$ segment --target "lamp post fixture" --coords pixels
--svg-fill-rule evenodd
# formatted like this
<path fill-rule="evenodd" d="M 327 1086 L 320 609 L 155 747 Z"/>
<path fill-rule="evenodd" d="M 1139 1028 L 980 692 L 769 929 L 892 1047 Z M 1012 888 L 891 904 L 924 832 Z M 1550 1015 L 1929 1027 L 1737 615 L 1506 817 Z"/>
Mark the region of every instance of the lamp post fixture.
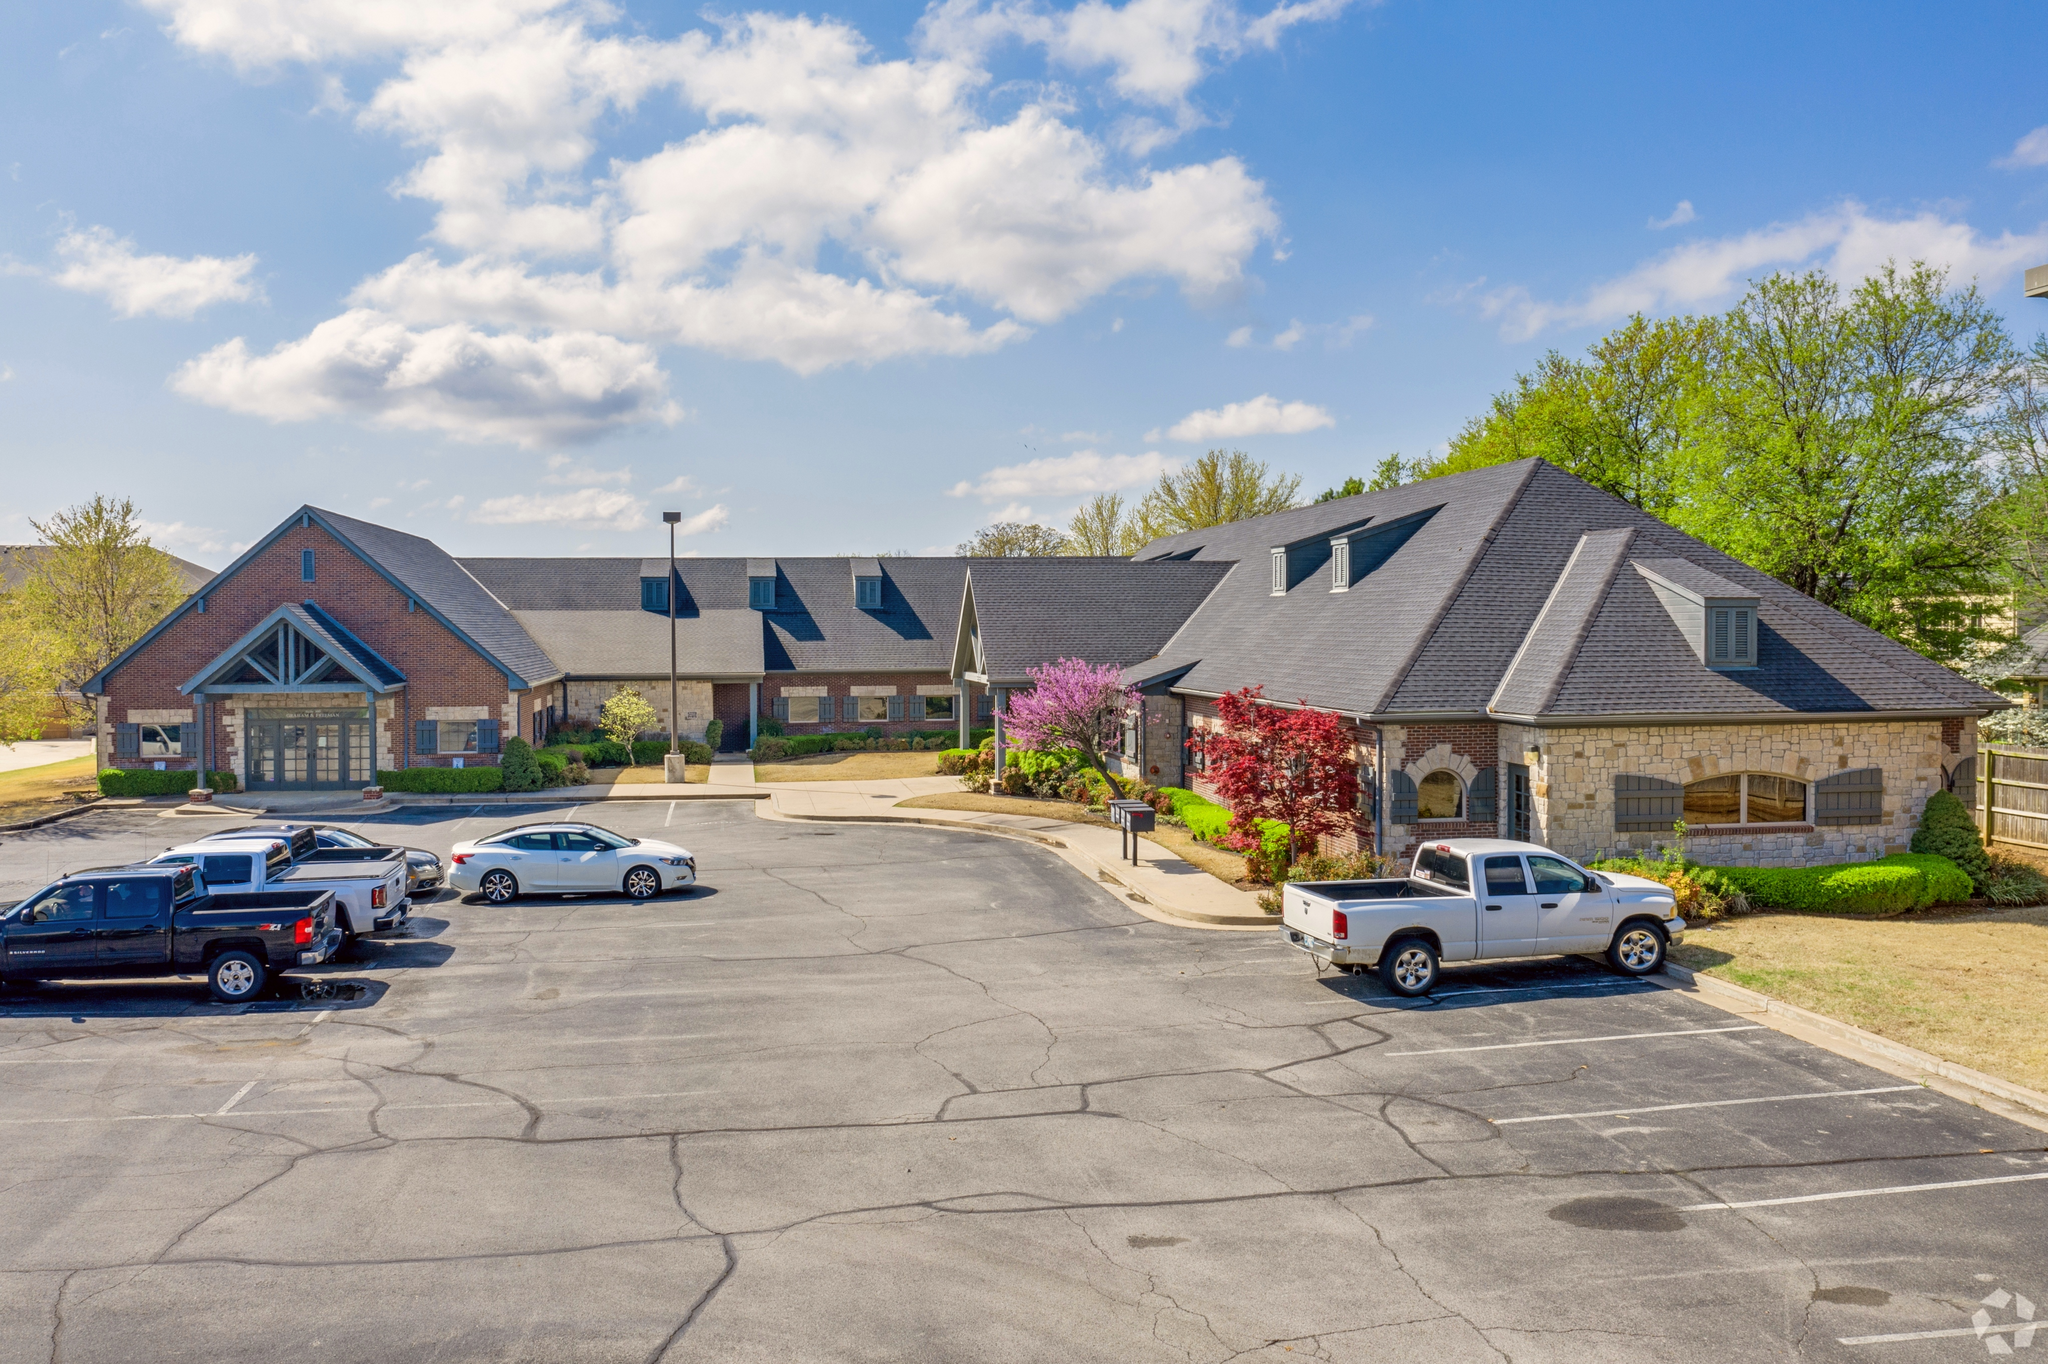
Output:
<path fill-rule="evenodd" d="M 662 518 L 669 528 L 669 569 L 665 590 L 669 617 L 671 652 L 669 730 L 669 759 L 664 776 L 672 781 L 679 778 L 673 769 L 681 765 L 674 760 L 680 752 L 678 736 L 678 659 L 676 621 L 676 574 L 675 551 L 676 527 L 683 517 L 680 511 L 663 511 Z"/>

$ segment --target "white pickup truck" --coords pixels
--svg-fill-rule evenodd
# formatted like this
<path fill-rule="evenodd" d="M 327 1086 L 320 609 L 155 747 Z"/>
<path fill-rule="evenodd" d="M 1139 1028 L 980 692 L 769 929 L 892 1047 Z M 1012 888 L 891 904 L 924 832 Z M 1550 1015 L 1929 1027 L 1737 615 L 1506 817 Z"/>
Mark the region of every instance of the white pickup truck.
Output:
<path fill-rule="evenodd" d="M 1454 839 L 1420 846 L 1408 877 L 1344 882 L 1289 882 L 1283 888 L 1282 922 L 1286 940 L 1319 961 L 1359 975 L 1376 964 L 1387 988 L 1403 997 L 1425 994 L 1437 983 L 1442 962 L 1604 952 L 1610 964 L 1622 974 L 1642 977 L 1662 969 L 1668 945 L 1678 942 L 1686 924 L 1676 913 L 1673 891 L 1661 883 L 1633 875 L 1590 871 L 1548 849 L 1527 843 L 1490 839 Z"/>
<path fill-rule="evenodd" d="M 192 864 L 198 867 L 210 893 L 236 893 L 269 890 L 332 890 L 335 926 L 343 931 L 343 946 L 356 937 L 399 929 L 408 923 L 411 903 L 407 894 L 409 871 L 403 848 L 318 848 L 316 830 L 303 826 L 288 833 L 258 833 L 242 839 L 222 834 L 170 849 L 151 860 L 153 864 Z"/>

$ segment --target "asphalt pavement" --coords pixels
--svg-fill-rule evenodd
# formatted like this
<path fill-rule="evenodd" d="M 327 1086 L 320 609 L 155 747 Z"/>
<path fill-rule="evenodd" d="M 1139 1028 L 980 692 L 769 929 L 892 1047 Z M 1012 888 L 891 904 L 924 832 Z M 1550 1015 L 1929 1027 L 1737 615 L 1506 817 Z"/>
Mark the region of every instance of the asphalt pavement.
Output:
<path fill-rule="evenodd" d="M 236 1010 L 210 1004 L 198 980 L 0 989 L 0 1125 L 11 1157 L 0 1219 L 0 1360 L 1164 1360 L 1962 1360 L 2034 1347 L 2028 1316 L 2048 1316 L 2048 1137 L 1651 984 L 1621 980 L 1585 959 L 1450 968 L 1436 997 L 1403 1002 L 1369 979 L 1323 974 L 1273 936 L 1204 932 L 1142 919 L 1046 849 L 934 827 L 799 826 L 756 818 L 750 802 L 607 806 L 601 820 L 626 835 L 672 837 L 698 854 L 703 888 L 641 904 L 606 897 L 422 905 L 412 933 L 297 978 L 314 986 Z M 132 810 L 0 837 L 0 900 L 25 895 L 57 871 L 158 852 L 206 818 Z M 381 815 L 353 827 L 433 849 L 545 812 L 498 808 Z"/>

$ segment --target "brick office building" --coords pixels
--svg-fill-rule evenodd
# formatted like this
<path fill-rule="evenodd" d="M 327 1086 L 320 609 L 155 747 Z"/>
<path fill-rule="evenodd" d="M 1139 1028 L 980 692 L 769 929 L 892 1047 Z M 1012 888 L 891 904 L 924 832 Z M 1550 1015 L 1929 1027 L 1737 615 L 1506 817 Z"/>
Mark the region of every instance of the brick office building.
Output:
<path fill-rule="evenodd" d="M 1167 537 L 1140 550 L 1132 567 L 1221 568 L 1221 577 L 1124 677 L 1144 694 L 1143 720 L 1127 729 L 1120 766 L 1129 774 L 1214 795 L 1202 771 L 1202 737 L 1217 725 L 1215 698 L 1257 684 L 1271 703 L 1333 710 L 1349 723 L 1364 794 L 1353 828 L 1330 842 L 1406 857 L 1420 841 L 1455 836 L 1508 836 L 1541 842 L 1577 857 L 1669 840 L 1674 820 L 1688 822 L 1687 851 L 1707 862 L 1764 865 L 1846 860 L 1904 848 L 1930 794 L 1947 786 L 1974 751 L 1974 719 L 2008 703 L 1983 688 L 1543 461 L 1532 459 Z M 1128 663 L 1090 623 L 1039 625 L 1036 651 Z M 1028 600 L 1028 582 L 1006 588 Z"/>
<path fill-rule="evenodd" d="M 756 720 L 773 715 L 793 732 L 959 730 L 990 712 L 987 690 L 955 682 L 948 666 L 968 561 L 957 559 L 686 559 L 671 579 L 666 559 L 456 559 L 425 538 L 307 506 L 282 522 L 84 686 L 98 702 L 100 758 L 112 766 L 230 771 L 250 790 L 348 789 L 371 784 L 378 769 L 494 763 L 506 736 L 542 743 L 556 726 L 595 724 L 599 705 L 621 684 L 643 692 L 667 728 L 671 591 L 677 612 L 681 734 L 701 740 L 709 719 L 723 720 L 728 749 L 749 745 Z"/>

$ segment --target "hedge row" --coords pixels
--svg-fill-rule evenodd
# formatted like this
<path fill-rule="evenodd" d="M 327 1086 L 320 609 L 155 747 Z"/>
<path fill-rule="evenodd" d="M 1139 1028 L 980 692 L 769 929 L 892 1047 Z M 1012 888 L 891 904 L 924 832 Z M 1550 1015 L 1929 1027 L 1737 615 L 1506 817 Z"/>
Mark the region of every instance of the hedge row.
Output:
<path fill-rule="evenodd" d="M 915 751 L 941 749 L 953 741 L 956 731 L 916 731 L 887 736 L 878 728 L 850 732 L 776 736 L 762 733 L 751 752 L 755 762 L 769 762 L 827 752 L 890 751 Z"/>
<path fill-rule="evenodd" d="M 1168 805 L 1168 812 L 1183 823 L 1198 841 L 1216 843 L 1229 829 L 1233 813 L 1186 788 L 1160 787 L 1158 793 Z M 1260 851 L 1268 860 L 1277 856 L 1284 865 L 1289 830 L 1287 825 L 1278 821 L 1261 819 L 1257 822 L 1260 833 Z"/>
<path fill-rule="evenodd" d="M 1714 872 L 1741 890 L 1754 905 L 1814 913 L 1891 915 L 1936 904 L 1968 901 L 1974 890 L 1970 875 L 1946 857 L 1930 854 L 1900 853 L 1863 863 L 1797 868 L 1714 867 Z"/>
<path fill-rule="evenodd" d="M 630 763 L 638 765 L 659 765 L 669 751 L 667 739 L 638 740 L 633 744 L 630 755 L 625 745 L 609 739 L 600 738 L 583 743 L 557 743 L 536 751 L 539 755 L 555 757 L 565 763 L 577 760 L 590 768 L 625 767 Z M 688 763 L 705 764 L 712 760 L 713 750 L 707 743 L 693 740 L 682 740 L 680 745 Z"/>
<path fill-rule="evenodd" d="M 458 768 L 448 767 L 426 767 L 377 772 L 378 784 L 388 791 L 427 794 L 473 794 L 495 792 L 503 789 L 504 771 L 496 766 Z"/>
<path fill-rule="evenodd" d="M 106 797 L 127 798 L 182 794 L 195 788 L 199 783 L 197 771 L 107 768 L 99 772 L 96 779 L 101 794 Z M 233 793 L 239 789 L 235 773 L 222 771 L 207 773 L 207 789 L 220 793 Z"/>

